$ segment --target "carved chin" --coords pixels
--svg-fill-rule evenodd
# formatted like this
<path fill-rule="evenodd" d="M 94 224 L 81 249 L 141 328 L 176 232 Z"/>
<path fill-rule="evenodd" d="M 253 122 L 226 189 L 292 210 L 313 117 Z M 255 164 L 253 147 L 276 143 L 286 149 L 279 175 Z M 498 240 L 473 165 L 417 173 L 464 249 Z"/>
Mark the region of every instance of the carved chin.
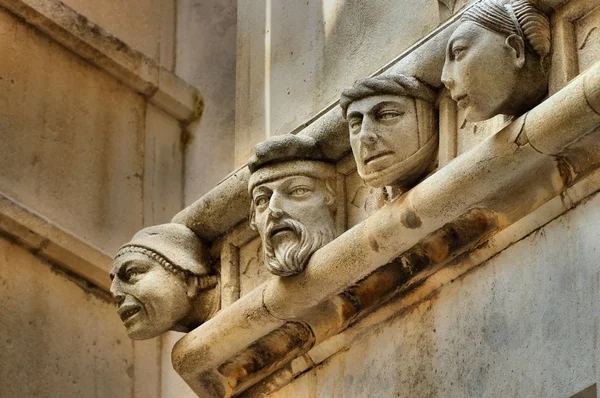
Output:
<path fill-rule="evenodd" d="M 270 272 L 279 276 L 288 276 L 300 273 L 304 270 L 312 254 L 335 238 L 335 232 L 333 228 L 325 228 L 318 231 L 310 232 L 301 224 L 292 220 L 288 220 L 289 223 L 293 224 L 294 236 L 288 236 L 287 239 L 278 239 L 276 244 L 272 239 L 268 238 L 263 241 L 265 263 Z"/>
<path fill-rule="evenodd" d="M 438 141 L 438 135 L 433 135 L 419 150 L 407 158 L 380 171 L 365 174 L 359 173 L 361 177 L 367 185 L 376 188 L 380 188 L 386 186 L 398 186 L 403 187 L 411 184 L 425 173 L 435 157 Z"/>
<path fill-rule="evenodd" d="M 141 340 L 150 339 L 155 337 L 163 333 L 165 331 L 156 330 L 152 325 L 144 311 L 142 310 L 132 317 L 124 322 L 124 325 L 126 329 L 126 332 L 129 338 L 135 340 Z"/>

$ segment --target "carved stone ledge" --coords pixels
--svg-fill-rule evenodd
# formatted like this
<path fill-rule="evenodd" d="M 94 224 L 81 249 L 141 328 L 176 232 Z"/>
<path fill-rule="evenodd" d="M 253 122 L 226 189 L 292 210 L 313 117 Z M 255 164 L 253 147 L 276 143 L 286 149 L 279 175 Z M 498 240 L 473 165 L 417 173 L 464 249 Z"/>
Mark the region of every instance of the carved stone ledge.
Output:
<path fill-rule="evenodd" d="M 38 256 L 73 272 L 108 292 L 110 285 L 108 273 L 112 266 L 112 258 L 100 250 L 85 242 L 38 214 L 30 210 L 8 197 L 0 193 L 0 233 L 5 234 L 34 253 Z"/>
<path fill-rule="evenodd" d="M 600 161 L 593 149 L 586 155 L 577 154 L 586 148 L 564 148 L 581 139 L 597 142 L 597 135 L 585 136 L 600 126 L 600 115 L 595 107 L 600 99 L 600 63 L 597 63 L 559 92 L 472 150 L 460 156 L 416 187 L 405 196 L 393 201 L 315 253 L 304 273 L 290 278 L 275 278 L 265 283 L 221 312 L 214 318 L 186 336 L 174 347 L 173 364 L 177 371 L 200 396 L 214 395 L 225 396 L 240 393 L 246 384 L 230 366 L 241 361 L 231 360 L 250 347 L 261 347 L 264 337 L 289 328 L 289 322 L 305 322 L 313 332 L 316 345 L 340 332 L 391 294 L 416 287 L 454 256 L 494 233 L 504 230 L 561 194 L 566 195 L 563 211 L 577 201 L 569 198 L 568 188 L 596 168 Z M 284 358 L 266 354 L 259 362 L 263 364 L 263 369 L 254 369 L 258 373 L 286 364 Z M 598 189 L 597 184 L 580 190 L 590 193 Z M 221 373 L 223 363 L 228 363 L 227 375 Z M 395 280 L 390 286 L 381 282 L 389 279 Z"/>
<path fill-rule="evenodd" d="M 202 110 L 202 97 L 199 91 L 140 52 L 133 49 L 117 38 L 58 0 L 0 0 L 0 7 L 4 8 L 92 64 L 103 70 L 132 89 L 148 98 L 154 104 L 184 124 L 188 124 L 200 117 Z"/>

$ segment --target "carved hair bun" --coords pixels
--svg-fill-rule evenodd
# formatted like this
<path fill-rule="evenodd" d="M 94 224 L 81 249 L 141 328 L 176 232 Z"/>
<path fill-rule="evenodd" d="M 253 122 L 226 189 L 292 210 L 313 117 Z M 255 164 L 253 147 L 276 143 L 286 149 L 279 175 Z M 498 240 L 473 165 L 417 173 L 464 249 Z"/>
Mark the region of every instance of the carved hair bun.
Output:
<path fill-rule="evenodd" d="M 543 58 L 550 54 L 551 48 L 551 41 L 550 24 L 548 18 L 536 8 L 528 0 L 518 0 L 511 4 L 513 9 L 521 27 L 529 44 L 534 51 Z"/>

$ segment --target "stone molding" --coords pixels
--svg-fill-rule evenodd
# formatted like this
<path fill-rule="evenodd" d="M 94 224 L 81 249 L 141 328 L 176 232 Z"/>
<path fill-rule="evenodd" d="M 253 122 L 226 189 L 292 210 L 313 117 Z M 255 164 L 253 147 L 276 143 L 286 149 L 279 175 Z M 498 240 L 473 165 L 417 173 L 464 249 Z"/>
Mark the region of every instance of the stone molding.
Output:
<path fill-rule="evenodd" d="M 110 281 L 108 273 L 112 266 L 112 260 L 110 256 L 63 229 L 44 217 L 20 204 L 7 196 L 0 193 L 0 232 L 8 236 L 41 258 L 58 265 L 78 275 L 106 291 L 110 289 Z"/>
<path fill-rule="evenodd" d="M 209 192 L 175 216 L 172 221 L 185 224 L 203 238 L 209 241 L 217 239 L 248 218 L 250 197 L 247 192 L 249 172 L 245 165 L 231 173 Z M 447 41 L 457 27 L 457 22 L 468 7 L 449 19 L 443 24 L 410 47 L 369 76 L 394 73 L 400 73 L 416 77 L 435 88 L 442 88 L 440 79 L 445 59 L 445 49 Z M 316 139 L 328 158 L 340 160 L 351 151 L 346 122 L 338 105 L 339 101 L 335 101 L 289 133 L 307 135 Z M 570 0 L 539 0 L 540 5 L 549 10 L 559 9 Z M 551 75 L 551 93 L 566 85 L 567 80 L 553 90 L 552 81 L 558 78 Z M 441 139 L 452 139 L 440 131 Z M 443 165 L 449 161 L 448 156 L 442 156 Z M 594 0 L 587 1 L 592 5 Z"/>
<path fill-rule="evenodd" d="M 315 346 L 341 331 L 386 298 L 430 275 L 454 257 L 511 225 L 561 194 L 572 205 L 581 199 L 570 198 L 567 189 L 582 176 L 597 168 L 597 159 L 592 157 L 580 164 L 563 151 L 565 147 L 600 126 L 600 63 L 596 63 L 567 86 L 478 146 L 455 160 L 410 191 L 405 197 L 390 203 L 313 255 L 305 272 L 294 277 L 271 279 L 218 314 L 212 319 L 180 340 L 173 350 L 173 366 L 199 396 L 229 396 L 265 377 L 270 370 L 286 363 L 287 358 L 273 358 L 254 374 L 245 374 L 242 378 L 233 377 L 232 363 L 244 363 L 243 358 L 236 359 L 245 348 L 270 341 L 272 335 L 290 322 L 305 322 L 314 333 Z M 592 193 L 598 190 L 598 185 L 583 183 L 573 191 Z M 304 354 L 314 345 L 311 341 L 299 347 L 298 354 Z M 228 375 L 219 372 L 219 367 L 228 362 Z M 417 218 L 420 223 L 409 222 Z M 579 122 L 569 124 L 567 120 Z"/>
<path fill-rule="evenodd" d="M 167 70 L 159 66 L 157 62 L 131 47 L 58 0 L 0 0 L 0 7 L 4 8 L 87 61 L 104 71 L 135 91 L 148 98 L 149 101 L 185 125 L 189 124 L 199 118 L 202 112 L 203 102 L 199 90 Z"/>

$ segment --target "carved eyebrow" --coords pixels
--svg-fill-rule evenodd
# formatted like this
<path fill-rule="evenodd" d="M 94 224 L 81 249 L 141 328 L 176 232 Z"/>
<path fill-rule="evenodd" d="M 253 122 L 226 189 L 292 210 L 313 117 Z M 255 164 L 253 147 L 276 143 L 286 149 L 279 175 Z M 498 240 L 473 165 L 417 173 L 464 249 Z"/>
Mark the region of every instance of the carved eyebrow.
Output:
<path fill-rule="evenodd" d="M 372 112 L 373 110 L 375 112 L 380 110 L 383 108 L 391 106 L 396 108 L 401 107 L 399 108 L 403 108 L 407 105 L 406 104 L 396 101 L 385 101 L 379 103 L 372 108 Z M 413 98 L 411 97 L 406 97 L 411 99 Z"/>
<path fill-rule="evenodd" d="M 258 194 L 267 194 L 272 193 L 272 190 L 270 188 L 263 186 L 258 186 L 260 187 L 256 187 L 252 192 L 252 196 L 253 198 Z"/>
<path fill-rule="evenodd" d="M 363 116 L 363 114 L 361 112 L 357 111 L 353 111 L 347 115 L 347 119 L 360 118 L 364 117 Z"/>
<path fill-rule="evenodd" d="M 128 260 L 115 267 L 113 267 L 109 274 L 110 279 L 112 280 L 114 279 L 116 275 L 122 275 L 129 267 L 132 262 L 132 260 Z"/>

